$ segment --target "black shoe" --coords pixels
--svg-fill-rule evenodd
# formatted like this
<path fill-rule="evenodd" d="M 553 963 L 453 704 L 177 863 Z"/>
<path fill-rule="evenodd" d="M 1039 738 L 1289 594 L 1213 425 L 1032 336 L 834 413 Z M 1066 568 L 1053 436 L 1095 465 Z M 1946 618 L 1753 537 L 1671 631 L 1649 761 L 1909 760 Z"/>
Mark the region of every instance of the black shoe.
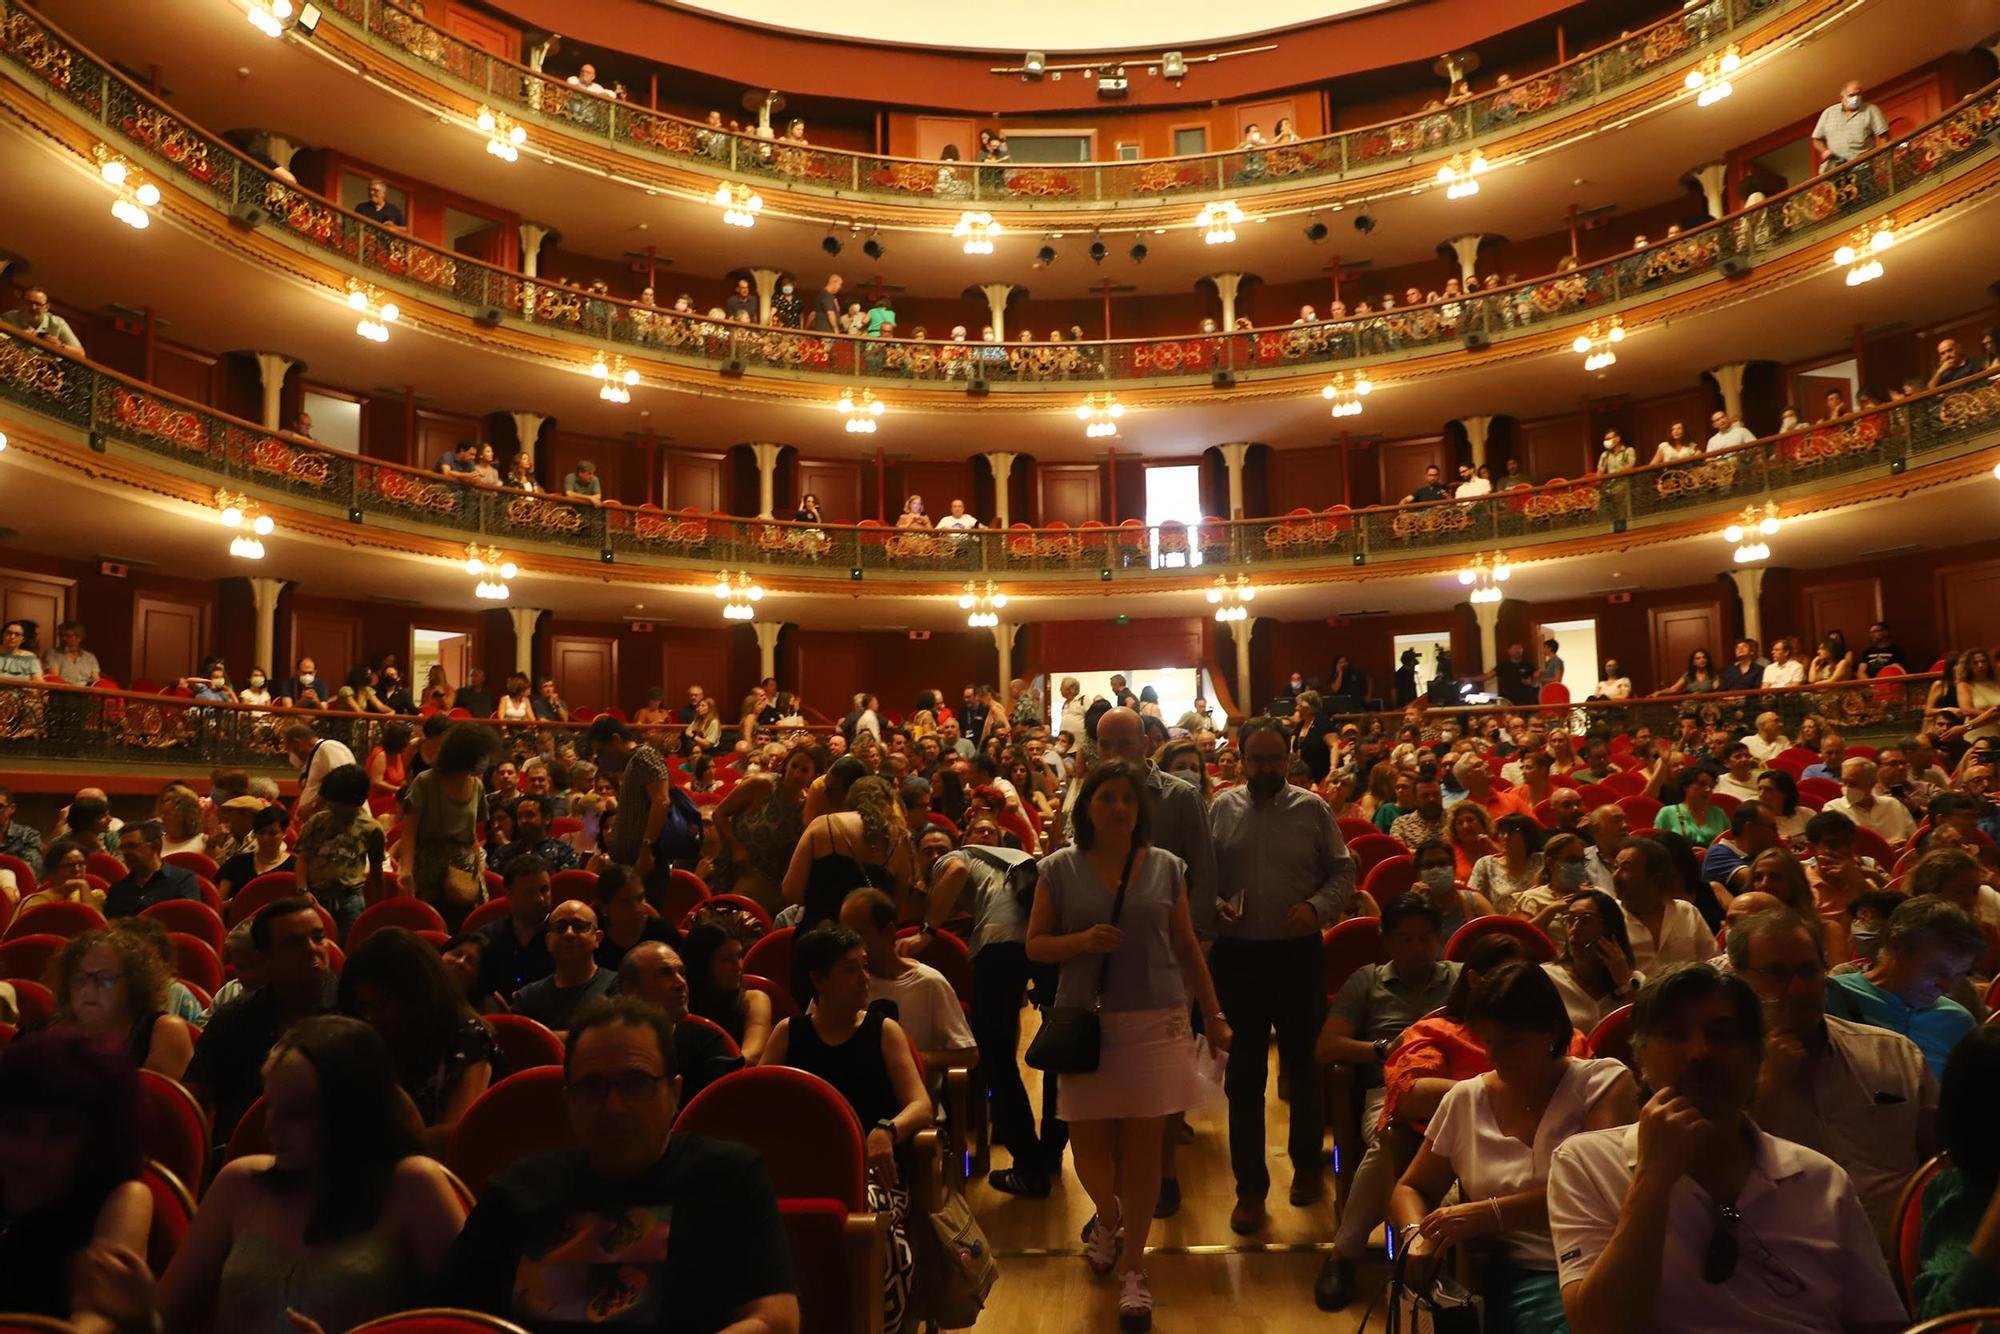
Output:
<path fill-rule="evenodd" d="M 1182 1193 L 1180 1184 L 1177 1178 L 1163 1178 L 1152 1215 L 1156 1219 L 1166 1219 L 1175 1215 L 1182 1206 Z"/>
<path fill-rule="evenodd" d="M 1328 1256 L 1314 1282 L 1313 1292 L 1315 1303 L 1320 1310 L 1329 1312 L 1343 1310 L 1350 1302 L 1354 1285 L 1354 1263 L 1336 1254 Z"/>
<path fill-rule="evenodd" d="M 988 1183 L 994 1189 L 1008 1195 L 1037 1199 L 1045 1199 L 1051 1194 L 1052 1184 L 1049 1178 L 1043 1176 L 1039 1177 L 1020 1169 L 1002 1169 L 989 1173 Z"/>

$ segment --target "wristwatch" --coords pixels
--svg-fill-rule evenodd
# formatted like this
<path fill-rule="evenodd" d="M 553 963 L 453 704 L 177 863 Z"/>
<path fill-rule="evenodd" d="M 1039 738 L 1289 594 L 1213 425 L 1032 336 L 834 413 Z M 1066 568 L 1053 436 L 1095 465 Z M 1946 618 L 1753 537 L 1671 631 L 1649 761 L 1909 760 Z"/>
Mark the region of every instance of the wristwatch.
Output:
<path fill-rule="evenodd" d="M 1389 1050 L 1389 1042 L 1385 1039 L 1377 1039 L 1371 1044 L 1375 1060 L 1378 1065 L 1386 1065 L 1386 1060 Z"/>
<path fill-rule="evenodd" d="M 882 1118 L 876 1122 L 873 1128 L 882 1130 L 889 1134 L 892 1140 L 896 1139 L 898 1135 L 897 1124 L 893 1118 Z"/>

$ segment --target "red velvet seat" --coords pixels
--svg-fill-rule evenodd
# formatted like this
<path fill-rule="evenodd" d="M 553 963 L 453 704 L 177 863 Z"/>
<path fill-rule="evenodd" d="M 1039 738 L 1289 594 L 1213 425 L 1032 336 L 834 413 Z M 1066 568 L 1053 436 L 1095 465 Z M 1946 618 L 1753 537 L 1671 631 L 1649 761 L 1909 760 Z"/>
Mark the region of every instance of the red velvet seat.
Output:
<path fill-rule="evenodd" d="M 1622 793 L 1613 788 L 1608 780 L 1603 783 L 1582 783 L 1576 789 L 1585 806 L 1586 814 L 1601 805 L 1612 804 L 1622 795 L 1634 795 L 1629 792 Z"/>
<path fill-rule="evenodd" d="M 564 1043 L 554 1032 L 535 1020 L 519 1015 L 502 1013 L 483 1017 L 493 1035 L 509 1073 L 548 1066 L 561 1066 L 564 1058 Z"/>
<path fill-rule="evenodd" d="M 703 1016 L 690 1013 L 680 1020 L 680 1024 L 690 1024 L 710 1030 L 721 1038 L 726 1045 L 727 1052 L 732 1056 L 741 1058 L 742 1052 L 734 1039 L 722 1026 Z"/>
<path fill-rule="evenodd" d="M 226 1164 L 242 1157 L 270 1152 L 266 1128 L 267 1103 L 261 1094 L 245 1111 L 231 1132 L 225 1147 L 222 1162 Z"/>
<path fill-rule="evenodd" d="M 1855 832 L 1855 852 L 1859 855 L 1873 858 L 1876 865 L 1886 867 L 1892 865 L 1896 859 L 1896 854 L 1887 840 L 1874 830 L 1857 825 Z"/>
<path fill-rule="evenodd" d="M 1406 853 L 1380 861 L 1371 868 L 1363 879 L 1361 888 L 1382 908 L 1397 896 L 1411 889 L 1417 881 L 1416 865 L 1412 856 Z"/>
<path fill-rule="evenodd" d="M 590 904 L 595 902 L 597 879 L 596 875 L 588 871 L 577 869 L 566 869 L 555 873 L 550 879 L 552 904 L 559 904 L 574 899 Z"/>
<path fill-rule="evenodd" d="M 16 993 L 17 1017 L 21 1027 L 27 1027 L 45 1022 L 54 1016 L 55 1008 L 55 998 L 53 993 L 38 980 L 22 977 L 9 979 Z"/>
<path fill-rule="evenodd" d="M 175 976 L 212 994 L 222 986 L 225 979 L 225 971 L 220 956 L 200 937 L 185 932 L 169 932 L 169 940 L 175 955 Z"/>
<path fill-rule="evenodd" d="M 1711 796 L 1711 801 L 1727 815 L 1733 815 L 1742 802 L 1741 798 L 1728 793 L 1714 792 Z"/>
<path fill-rule="evenodd" d="M 1366 964 L 1386 962 L 1389 956 L 1377 917 L 1356 917 L 1337 923 L 1323 934 L 1323 955 L 1327 996 L 1333 997 L 1357 969 Z"/>
<path fill-rule="evenodd" d="M 32 892 L 39 879 L 26 862 L 21 859 L 8 854 L 0 854 L 0 868 L 13 873 L 18 892 L 23 897 Z"/>
<path fill-rule="evenodd" d="M 1778 769 L 1788 773 L 1797 781 L 1805 769 L 1819 762 L 1818 753 L 1808 748 L 1795 746 L 1781 752 L 1770 760 L 1766 767 Z"/>
<path fill-rule="evenodd" d="M 783 986 L 789 994 L 793 972 L 793 952 L 794 930 L 788 927 L 773 930 L 749 946 L 742 959 L 742 971 L 773 980 Z"/>
<path fill-rule="evenodd" d="M 461 930 L 467 932 L 476 931 L 495 921 L 509 917 L 509 906 L 505 898 L 494 898 L 473 908 L 462 923 Z"/>
<path fill-rule="evenodd" d="M 177 932 L 193 936 L 201 940 L 220 956 L 226 946 L 227 926 L 217 911 L 205 903 L 188 900 L 167 900 L 144 909 L 139 916 L 159 921 L 170 933 Z"/>
<path fill-rule="evenodd" d="M 87 857 L 86 870 L 90 873 L 103 877 L 107 885 L 125 878 L 129 873 L 122 860 L 116 855 L 102 851 L 93 851 Z"/>
<path fill-rule="evenodd" d="M 0 979 L 21 979 L 37 982 L 43 977 L 49 965 L 67 944 L 66 937 L 39 933 L 12 937 L 0 943 Z"/>
<path fill-rule="evenodd" d="M 372 934 L 386 927 L 400 927 L 416 932 L 445 930 L 445 921 L 430 904 L 412 897 L 400 896 L 382 900 L 365 908 L 350 929 L 346 943 L 349 950 L 356 948 Z"/>
<path fill-rule="evenodd" d="M 1801 802 L 1822 809 L 1827 803 L 1842 794 L 1841 784 L 1834 778 L 1815 778 L 1799 780 L 1798 786 Z"/>
<path fill-rule="evenodd" d="M 1613 1011 L 1602 1019 L 1588 1037 L 1593 1057 L 1617 1059 L 1636 1070 L 1631 1043 L 1631 1005 L 1625 1005 Z"/>
<path fill-rule="evenodd" d="M 562 838 L 568 835 L 581 832 L 583 827 L 581 819 L 573 816 L 558 816 L 551 819 L 547 826 L 551 837 Z"/>
<path fill-rule="evenodd" d="M 1651 797 L 1640 795 L 1622 797 L 1616 804 L 1626 815 L 1629 827 L 1634 830 L 1653 826 L 1658 814 L 1663 808 L 1662 803 Z"/>
<path fill-rule="evenodd" d="M 450 1136 L 444 1162 L 476 1193 L 484 1189 L 491 1176 L 516 1161 L 535 1154 L 569 1146 L 572 1140 L 563 1073 L 559 1066 L 542 1066 L 513 1073 L 489 1088 L 468 1107 Z"/>
<path fill-rule="evenodd" d="M 1380 832 L 1374 831 L 1352 839 L 1348 845 L 1349 854 L 1356 859 L 1358 874 L 1364 882 L 1368 874 L 1380 862 L 1409 855 L 1409 850 L 1401 841 Z"/>
<path fill-rule="evenodd" d="M 913 957 L 936 970 L 944 976 L 962 1006 L 969 1008 L 972 1000 L 972 962 L 966 944 L 951 931 L 940 929 L 935 931 L 923 951 Z M 914 935 L 919 928 L 911 927 L 898 932 L 899 936 Z"/>
<path fill-rule="evenodd" d="M 1558 952 L 1556 946 L 1542 930 L 1526 920 L 1498 914 L 1482 916 L 1468 921 L 1455 932 L 1446 945 L 1443 958 L 1463 963 L 1479 940 L 1492 935 L 1507 935 L 1523 942 L 1535 962 L 1546 963 L 1555 959 Z"/>
<path fill-rule="evenodd" d="M 0 1050 L 4 1050 L 6 1046 L 10 1043 L 16 1034 L 17 1030 L 15 1024 L 0 1023 Z"/>
<path fill-rule="evenodd" d="M 148 1161 L 142 1170 L 140 1178 L 153 1198 L 153 1217 L 147 1245 L 147 1262 L 156 1279 L 162 1276 L 188 1234 L 192 1222 L 195 1206 L 191 1193 L 175 1173 L 157 1161 Z"/>
<path fill-rule="evenodd" d="M 257 876 L 238 888 L 223 909 L 224 921 L 231 927 L 254 916 L 255 912 L 267 904 L 299 893 L 297 877 L 294 872 L 280 871 Z"/>
<path fill-rule="evenodd" d="M 678 922 L 711 896 L 709 886 L 694 872 L 676 867 L 671 873 L 663 901 L 656 906 L 661 917 L 668 922 Z"/>
<path fill-rule="evenodd" d="M 67 940 L 92 930 L 102 929 L 107 923 L 99 909 L 80 901 L 59 901 L 34 906 L 14 917 L 8 926 L 4 938 L 8 940 L 37 934 L 55 936 Z"/>
<path fill-rule="evenodd" d="M 219 870 L 218 864 L 205 854 L 191 851 L 181 851 L 164 855 L 163 863 L 180 867 L 212 881 L 216 878 Z"/>
<path fill-rule="evenodd" d="M 743 976 L 743 986 L 746 991 L 757 991 L 771 998 L 774 1021 L 796 1016 L 802 1009 L 793 995 L 789 983 L 785 983 L 757 974 L 746 972 Z"/>
<path fill-rule="evenodd" d="M 501 1318 L 477 1312 L 446 1308 L 425 1308 L 382 1317 L 351 1328 L 348 1334 L 528 1334 L 522 1327 Z"/>
<path fill-rule="evenodd" d="M 1601 786 L 1611 794 L 1609 801 L 1599 804 L 1611 804 L 1622 798 L 1638 795 L 1646 785 L 1646 775 L 1638 770 L 1628 769 L 1608 776 Z"/>
<path fill-rule="evenodd" d="M 1344 840 L 1348 841 L 1351 854 L 1353 842 L 1361 838 L 1380 836 L 1381 832 L 1371 821 L 1350 817 L 1338 819 L 1337 826 Z"/>
<path fill-rule="evenodd" d="M 145 1105 L 138 1130 L 142 1155 L 159 1162 L 184 1183 L 203 1183 L 209 1146 L 208 1119 L 190 1091 L 176 1081 L 149 1069 L 139 1071 Z"/>
<path fill-rule="evenodd" d="M 1921 1267 L 1922 1198 L 1925 1188 L 1941 1169 L 1950 1165 L 1949 1155 L 1941 1153 L 1932 1157 L 1913 1172 L 1902 1188 L 1893 1216 L 1894 1243 L 1889 1260 L 1898 1289 L 1909 1310 L 1917 1310 L 1912 1284 Z"/>

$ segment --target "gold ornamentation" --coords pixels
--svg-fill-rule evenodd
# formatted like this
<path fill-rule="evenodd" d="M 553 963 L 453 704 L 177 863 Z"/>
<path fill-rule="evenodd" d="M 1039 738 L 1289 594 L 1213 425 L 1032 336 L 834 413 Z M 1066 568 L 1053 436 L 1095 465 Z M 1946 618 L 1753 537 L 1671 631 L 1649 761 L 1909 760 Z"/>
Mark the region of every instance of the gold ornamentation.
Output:
<path fill-rule="evenodd" d="M 1737 472 L 1736 459 L 1720 458 L 1686 467 L 1671 467 L 1662 471 L 1655 482 L 1657 491 L 1661 498 L 1730 489 L 1735 483 Z"/>
<path fill-rule="evenodd" d="M 67 362 L 40 351 L 19 340 L 9 338 L 0 341 L 0 377 L 32 391 L 52 397 L 60 397 L 67 381 Z"/>
<path fill-rule="evenodd" d="M 1522 501 L 1521 512 L 1528 520 L 1541 520 L 1594 511 L 1600 508 L 1600 494 L 1595 486 L 1582 486 L 1532 492 Z"/>
<path fill-rule="evenodd" d="M 1835 461 L 1855 455 L 1873 452 L 1879 443 L 1882 432 L 1880 420 L 1871 416 L 1836 429 L 1816 430 L 1787 437 L 1785 441 L 1788 463 L 1795 468 Z"/>
<path fill-rule="evenodd" d="M 431 513 L 444 514 L 455 512 L 459 506 L 458 488 L 446 484 L 419 480 L 407 474 L 387 469 L 374 471 L 375 490 L 383 499 L 399 505 Z"/>
<path fill-rule="evenodd" d="M 517 528 L 565 534 L 575 534 L 583 531 L 584 523 L 582 515 L 576 507 L 551 502 L 533 496 L 523 495 L 508 500 L 503 511 L 506 522 Z"/>
<path fill-rule="evenodd" d="M 1397 513 L 1390 523 L 1391 535 L 1399 539 L 1462 532 L 1472 528 L 1472 510 L 1469 506 L 1447 505 Z"/>
<path fill-rule="evenodd" d="M 1937 411 L 1940 425 L 1948 429 L 1954 429 L 1986 421 L 2000 413 L 2000 384 L 1989 381 L 1982 386 L 1942 396 L 1937 402 Z"/>
<path fill-rule="evenodd" d="M 180 407 L 137 393 L 119 384 L 111 387 L 111 403 L 114 421 L 136 434 L 153 437 L 192 452 L 207 454 L 213 452 L 213 445 L 200 412 L 194 409 Z"/>

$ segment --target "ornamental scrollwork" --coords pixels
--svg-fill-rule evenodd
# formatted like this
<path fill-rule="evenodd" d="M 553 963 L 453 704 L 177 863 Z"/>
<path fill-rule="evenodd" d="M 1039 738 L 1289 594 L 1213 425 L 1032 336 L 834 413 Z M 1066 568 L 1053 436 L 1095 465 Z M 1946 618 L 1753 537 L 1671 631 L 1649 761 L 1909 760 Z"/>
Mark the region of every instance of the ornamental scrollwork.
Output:
<path fill-rule="evenodd" d="M 61 359 L 39 351 L 22 341 L 8 339 L 0 343 L 0 377 L 27 390 L 52 397 L 61 397 L 68 377 L 67 364 Z"/>
<path fill-rule="evenodd" d="M 133 391 L 121 385 L 112 385 L 110 397 L 113 420 L 133 434 L 155 438 L 192 452 L 211 453 L 213 444 L 201 413 L 196 409 L 177 406 Z"/>
<path fill-rule="evenodd" d="M 508 523 L 516 528 L 546 533 L 575 534 L 582 531 L 584 524 L 582 515 L 575 507 L 547 501 L 534 496 L 522 495 L 510 499 L 504 507 L 504 516 Z"/>
<path fill-rule="evenodd" d="M 1399 512 L 1389 524 L 1393 536 L 1400 539 L 1462 532 L 1472 528 L 1472 510 L 1467 506 L 1436 506 L 1413 511 Z"/>
<path fill-rule="evenodd" d="M 1586 486 L 1547 491 L 1534 491 L 1524 498 L 1521 507 L 1521 514 L 1528 520 L 1543 520 L 1597 511 L 1602 504 L 1598 487 Z"/>
<path fill-rule="evenodd" d="M 1737 465 L 1735 459 L 1719 458 L 1683 468 L 1667 468 L 1660 473 L 1656 482 L 1657 492 L 1662 498 L 1729 489 L 1736 483 Z"/>
<path fill-rule="evenodd" d="M 1989 381 L 1980 387 L 1944 396 L 1937 401 L 1937 412 L 1940 425 L 1950 430 L 1983 422 L 2000 414 L 2000 383 Z"/>

